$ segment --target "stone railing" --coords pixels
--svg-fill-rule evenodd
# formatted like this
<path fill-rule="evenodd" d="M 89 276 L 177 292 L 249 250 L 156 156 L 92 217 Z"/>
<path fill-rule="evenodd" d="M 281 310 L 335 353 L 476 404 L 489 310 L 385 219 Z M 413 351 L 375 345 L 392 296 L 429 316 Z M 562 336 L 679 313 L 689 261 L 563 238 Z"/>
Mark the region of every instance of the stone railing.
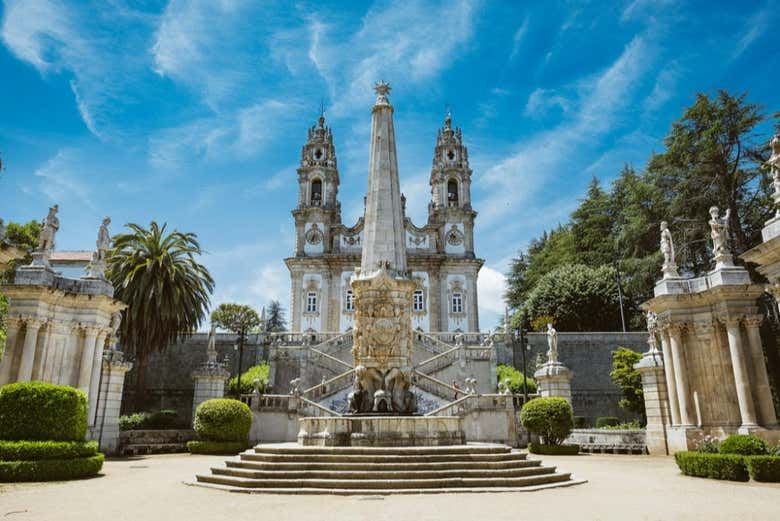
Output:
<path fill-rule="evenodd" d="M 435 355 L 443 353 L 450 350 L 455 346 L 447 343 L 428 333 L 417 331 L 412 334 L 414 334 L 415 344 L 425 350 L 430 352 Z"/>
<path fill-rule="evenodd" d="M 302 394 L 305 398 L 312 400 L 320 400 L 339 392 L 353 384 L 354 380 L 354 369 L 351 369 L 343 373 L 342 373 L 335 377 L 305 390 Z"/>
<path fill-rule="evenodd" d="M 301 396 L 298 397 L 299 403 L 298 414 L 305 417 L 341 416 L 341 414 L 326 407 L 318 403 L 312 401 Z"/>
<path fill-rule="evenodd" d="M 426 416 L 461 416 L 472 411 L 480 409 L 491 410 L 512 408 L 518 410 L 514 395 L 493 394 L 485 394 L 481 395 L 471 394 L 462 397 L 452 402 L 427 413 Z M 523 396 L 519 396 L 521 403 Z"/>
<path fill-rule="evenodd" d="M 415 366 L 415 370 L 429 374 L 431 374 L 441 370 L 450 365 L 457 359 L 458 347 L 454 347 L 449 350 L 436 355 L 422 362 Z"/>
<path fill-rule="evenodd" d="M 268 336 L 271 345 L 279 345 L 287 347 L 292 346 L 306 346 L 317 347 L 323 344 L 333 342 L 338 342 L 338 340 L 348 336 L 351 337 L 351 332 L 307 332 L 303 333 L 283 332 L 269 333 Z"/>
<path fill-rule="evenodd" d="M 341 414 L 306 398 L 299 395 L 256 395 L 250 394 L 248 395 L 242 395 L 242 400 L 250 404 L 250 408 L 259 412 L 291 412 L 296 413 L 300 416 L 313 416 L 317 417 L 328 416 L 341 416 Z"/>
<path fill-rule="evenodd" d="M 466 394 L 464 391 L 456 388 L 428 375 L 415 370 L 413 373 L 413 384 L 421 389 L 445 400 L 452 400 Z"/>
<path fill-rule="evenodd" d="M 311 348 L 309 350 L 311 356 L 311 360 L 315 363 L 317 363 L 329 369 L 335 373 L 338 374 L 346 370 L 354 369 L 352 365 L 317 349 Z"/>
<path fill-rule="evenodd" d="M 456 336 L 460 334 L 463 335 L 463 343 L 468 346 L 480 345 L 484 344 L 490 333 L 476 332 L 465 332 L 461 333 L 455 332 L 429 332 L 421 334 L 427 337 L 452 346 L 456 345 Z M 499 340 L 500 335 L 494 334 L 495 341 Z"/>

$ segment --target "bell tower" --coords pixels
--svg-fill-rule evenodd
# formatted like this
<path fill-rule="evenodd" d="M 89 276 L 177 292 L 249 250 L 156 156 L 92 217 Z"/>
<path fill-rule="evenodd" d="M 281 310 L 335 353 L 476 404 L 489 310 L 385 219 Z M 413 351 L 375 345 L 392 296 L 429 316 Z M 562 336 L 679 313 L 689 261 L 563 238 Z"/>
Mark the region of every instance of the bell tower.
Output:
<path fill-rule="evenodd" d="M 340 223 L 340 204 L 338 200 L 339 176 L 335 148 L 331 129 L 325 125 L 325 116 L 321 113 L 317 123 L 309 129 L 307 141 L 302 148 L 300 165 L 297 170 L 299 187 L 298 205 L 293 211 L 296 227 L 296 256 L 328 253 L 332 250 L 331 227 Z"/>
<path fill-rule="evenodd" d="M 430 177 L 431 199 L 429 205 L 429 223 L 440 226 L 439 249 L 441 253 L 459 254 L 470 258 L 474 258 L 473 230 L 476 213 L 472 210 L 470 189 L 472 171 L 469 166 L 468 149 L 463 145 L 461 128 L 453 129 L 451 115 L 448 111 L 442 128 L 438 130 Z"/>

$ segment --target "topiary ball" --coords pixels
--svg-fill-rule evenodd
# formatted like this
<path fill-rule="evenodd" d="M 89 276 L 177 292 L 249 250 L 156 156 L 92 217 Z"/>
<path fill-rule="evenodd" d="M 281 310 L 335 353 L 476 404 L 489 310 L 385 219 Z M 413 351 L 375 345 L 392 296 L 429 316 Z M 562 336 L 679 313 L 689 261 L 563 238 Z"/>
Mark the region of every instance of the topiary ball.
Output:
<path fill-rule="evenodd" d="M 197 407 L 193 427 L 200 438 L 209 441 L 246 441 L 251 427 L 252 415 L 250 408 L 245 404 L 237 400 L 231 399 L 211 399 L 203 402 Z"/>
<path fill-rule="evenodd" d="M 720 444 L 720 454 L 736 454 L 748 456 L 757 455 L 766 455 L 768 452 L 768 447 L 765 441 L 754 435 L 743 435 L 738 434 L 730 436 Z"/>
<path fill-rule="evenodd" d="M 87 430 L 87 402 L 85 394 L 81 391 L 72 387 L 39 382 L 23 382 L 0 386 L 0 439 L 9 440 L 42 440 L 65 441 L 84 441 Z"/>
<path fill-rule="evenodd" d="M 540 436 L 546 444 L 555 445 L 562 443 L 569 435 L 573 427 L 572 407 L 565 398 L 557 397 L 545 397 L 543 398 L 535 398 L 524 405 L 520 414 L 520 421 L 525 429 Z"/>

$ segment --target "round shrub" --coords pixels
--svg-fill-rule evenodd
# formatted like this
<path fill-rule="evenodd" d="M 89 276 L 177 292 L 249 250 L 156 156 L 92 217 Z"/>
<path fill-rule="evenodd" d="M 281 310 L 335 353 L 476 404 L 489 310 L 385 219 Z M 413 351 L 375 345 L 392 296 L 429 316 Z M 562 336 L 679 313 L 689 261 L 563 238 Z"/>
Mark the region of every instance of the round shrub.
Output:
<path fill-rule="evenodd" d="M 573 427 L 572 407 L 565 398 L 558 397 L 535 398 L 524 405 L 520 414 L 520 421 L 525 429 L 540 436 L 545 444 L 552 445 L 557 445 L 563 442 L 569 435 Z"/>
<path fill-rule="evenodd" d="M 72 387 L 39 382 L 26 382 L 5 385 L 0 388 L 0 439 L 11 440 L 43 440 L 66 441 L 84 441 L 87 429 L 87 401 L 84 393 Z"/>
<path fill-rule="evenodd" d="M 766 455 L 769 450 L 765 441 L 753 435 L 738 435 L 732 435 L 722 442 L 720 446 L 720 454 L 736 454 L 748 456 L 755 455 Z"/>
<path fill-rule="evenodd" d="M 246 441 L 251 427 L 252 419 L 251 411 L 247 405 L 237 400 L 229 399 L 211 399 L 203 402 L 197 407 L 194 422 L 194 428 L 199 437 L 208 441 Z"/>
<path fill-rule="evenodd" d="M 619 419 L 616 417 L 598 417 L 595 424 L 596 428 L 613 427 L 619 425 Z"/>

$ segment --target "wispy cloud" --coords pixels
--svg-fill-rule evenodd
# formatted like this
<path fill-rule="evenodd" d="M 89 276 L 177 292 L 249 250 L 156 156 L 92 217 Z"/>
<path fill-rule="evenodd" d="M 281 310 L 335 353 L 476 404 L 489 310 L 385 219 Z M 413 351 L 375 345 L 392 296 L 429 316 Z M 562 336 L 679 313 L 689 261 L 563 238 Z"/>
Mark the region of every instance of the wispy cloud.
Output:
<path fill-rule="evenodd" d="M 526 16 L 520 26 L 516 30 L 513 35 L 512 42 L 512 46 L 509 58 L 510 62 L 515 60 L 521 48 L 521 46 L 529 28 L 529 20 L 528 16 Z"/>
<path fill-rule="evenodd" d="M 765 7 L 756 11 L 746 19 L 743 30 L 739 36 L 731 54 L 732 61 L 737 59 L 756 41 L 765 33 L 769 26 L 769 22 L 773 19 L 774 8 L 767 4 Z"/>
<path fill-rule="evenodd" d="M 482 330 L 492 329 L 496 326 L 495 317 L 502 315 L 504 311 L 504 301 L 503 297 L 506 287 L 506 277 L 498 270 L 488 266 L 483 266 L 479 273 L 477 284 L 478 286 L 478 299 L 480 311 L 480 324 Z"/>
<path fill-rule="evenodd" d="M 68 201 L 74 202 L 85 205 L 90 208 L 95 208 L 90 188 L 80 171 L 75 167 L 78 163 L 72 150 L 61 150 L 34 172 L 34 176 L 41 178 L 39 189 L 47 197 L 49 201 L 61 204 Z"/>

